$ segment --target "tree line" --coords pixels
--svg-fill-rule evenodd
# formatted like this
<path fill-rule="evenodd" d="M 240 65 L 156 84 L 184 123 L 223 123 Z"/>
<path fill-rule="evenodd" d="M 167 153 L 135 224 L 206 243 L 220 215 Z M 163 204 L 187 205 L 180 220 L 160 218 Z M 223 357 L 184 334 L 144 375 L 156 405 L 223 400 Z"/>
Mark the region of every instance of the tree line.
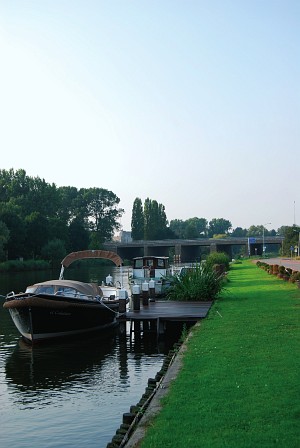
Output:
<path fill-rule="evenodd" d="M 281 248 L 282 255 L 290 255 L 292 249 L 297 249 L 300 239 L 299 235 L 300 229 L 297 225 L 289 226 L 282 226 L 276 230 L 274 229 L 269 230 L 262 225 L 252 225 L 248 228 L 237 227 L 233 228 L 232 224 L 228 219 L 220 218 L 214 218 L 209 221 L 204 218 L 195 217 L 185 220 L 175 219 L 168 222 L 164 206 L 156 201 L 148 198 L 143 203 L 140 198 L 136 198 L 133 203 L 131 225 L 131 235 L 133 240 L 181 239 L 213 238 L 240 237 L 284 236 L 284 241 Z"/>
<path fill-rule="evenodd" d="M 113 236 L 120 228 L 119 221 L 124 211 L 119 205 L 120 199 L 112 192 L 102 188 L 78 188 L 70 186 L 57 187 L 54 183 L 50 184 L 38 177 L 29 177 L 24 169 L 2 170 L 0 173 L 0 261 L 13 260 L 20 258 L 29 259 L 61 260 L 66 253 L 80 250 L 101 248 L 104 242 L 111 240 Z M 243 237 L 266 236 L 272 236 L 279 234 L 285 236 L 283 248 L 285 255 L 289 253 L 291 245 L 297 246 L 300 228 L 282 227 L 277 230 L 268 230 L 261 226 L 251 226 L 248 230 L 240 227 L 233 229 L 230 221 L 223 218 L 216 218 L 209 221 L 204 218 L 195 217 L 185 220 L 175 219 L 168 222 L 164 205 L 159 203 L 155 200 L 148 198 L 143 203 L 140 198 L 136 198 L 133 203 L 131 225 L 131 232 L 133 240 L 138 240 L 216 238 L 230 236 Z"/>
<path fill-rule="evenodd" d="M 262 225 L 257 226 L 253 225 L 248 229 L 244 229 L 240 227 L 232 228 L 232 224 L 229 220 L 222 218 L 214 218 L 209 221 L 204 218 L 195 217 L 185 220 L 175 219 L 168 222 L 165 211 L 165 207 L 154 200 L 147 198 L 143 204 L 141 198 L 136 198 L 133 204 L 131 226 L 131 235 L 133 240 L 145 240 L 170 238 L 181 239 L 214 238 L 230 236 L 233 237 L 255 237 L 262 236 L 263 232 L 267 236 L 275 236 L 277 233 L 275 229 L 269 230 Z"/>
<path fill-rule="evenodd" d="M 104 241 L 110 240 L 115 232 L 120 229 L 119 219 L 124 211 L 118 207 L 120 200 L 113 192 L 100 188 L 84 188 L 78 189 L 70 186 L 58 187 L 54 184 L 50 184 L 38 177 L 29 177 L 23 169 L 11 170 L 0 170 L 0 260 L 23 258 L 39 259 L 37 258 L 52 259 L 54 254 L 57 259 L 62 259 L 66 253 L 89 248 L 99 248 Z"/>

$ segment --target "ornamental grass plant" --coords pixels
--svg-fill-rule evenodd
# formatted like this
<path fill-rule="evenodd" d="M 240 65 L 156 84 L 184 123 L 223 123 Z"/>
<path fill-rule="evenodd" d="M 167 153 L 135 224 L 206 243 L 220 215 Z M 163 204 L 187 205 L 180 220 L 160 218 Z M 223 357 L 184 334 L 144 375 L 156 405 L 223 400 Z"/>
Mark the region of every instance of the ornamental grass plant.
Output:
<path fill-rule="evenodd" d="M 149 424 L 145 437 L 139 446 L 143 448 L 168 448 L 198 447 L 217 448 L 225 447 L 236 448 L 267 448 L 277 446 L 283 448 L 295 448 L 299 446 L 300 435 L 299 426 L 300 409 L 299 404 L 299 374 L 300 370 L 299 353 L 299 317 L 300 291 L 295 285 L 281 280 L 260 269 L 253 263 L 248 261 L 233 266 L 229 273 L 230 282 L 223 297 L 215 302 L 208 317 L 193 329 L 186 341 L 186 349 L 183 355 L 182 367 L 177 377 L 171 384 L 169 392 L 163 400 L 161 411 Z"/>
<path fill-rule="evenodd" d="M 195 264 L 191 269 L 186 269 L 182 272 L 169 278 L 170 283 L 170 287 L 167 292 L 167 299 L 178 301 L 204 301 L 213 300 L 218 297 L 218 296 L 224 288 L 224 277 L 223 273 L 220 273 L 211 266 L 205 263 L 206 264 Z"/>

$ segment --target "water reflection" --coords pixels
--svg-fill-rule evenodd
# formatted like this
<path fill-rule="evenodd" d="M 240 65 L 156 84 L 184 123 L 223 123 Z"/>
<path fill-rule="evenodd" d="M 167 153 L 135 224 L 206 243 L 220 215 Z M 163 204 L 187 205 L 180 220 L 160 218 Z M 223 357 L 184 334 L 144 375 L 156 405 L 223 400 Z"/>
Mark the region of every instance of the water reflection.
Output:
<path fill-rule="evenodd" d="M 100 368 L 104 360 L 108 355 L 112 355 L 116 349 L 115 334 L 110 336 L 89 338 L 88 339 L 56 343 L 47 345 L 43 344 L 39 346 L 30 346 L 20 339 L 12 354 L 8 359 L 6 365 L 6 376 L 9 383 L 15 385 L 21 390 L 28 389 L 40 391 L 44 389 L 54 388 L 69 387 L 71 383 L 78 380 L 78 376 L 81 376 L 81 383 L 89 379 L 88 375 L 96 368 Z"/>
<path fill-rule="evenodd" d="M 24 408 L 40 408 L 53 404 L 60 405 L 61 398 L 67 395 L 92 392 L 97 389 L 104 393 L 112 393 L 115 389 L 124 391 L 132 385 L 132 375 L 140 375 L 149 366 L 153 366 L 154 358 L 158 358 L 158 362 L 163 359 L 164 344 L 158 345 L 156 340 L 152 338 L 129 340 L 128 336 L 119 334 L 117 329 L 108 334 L 102 335 L 82 340 L 61 341 L 57 343 L 45 344 L 34 346 L 29 345 L 20 339 L 5 364 L 6 383 L 10 394 L 14 394 L 14 401 L 19 403 Z"/>

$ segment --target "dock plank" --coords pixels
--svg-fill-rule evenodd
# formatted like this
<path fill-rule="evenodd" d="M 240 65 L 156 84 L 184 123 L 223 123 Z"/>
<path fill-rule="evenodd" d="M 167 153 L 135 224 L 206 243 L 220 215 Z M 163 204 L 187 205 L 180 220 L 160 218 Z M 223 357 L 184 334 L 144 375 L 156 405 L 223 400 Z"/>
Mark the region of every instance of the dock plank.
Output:
<path fill-rule="evenodd" d="M 130 310 L 118 318 L 121 321 L 130 320 L 151 320 L 155 319 L 168 320 L 198 320 L 206 317 L 212 305 L 213 301 L 202 302 L 176 301 L 165 301 L 160 300 L 153 302 L 149 302 L 149 306 L 143 306 L 142 303 L 139 311 Z"/>

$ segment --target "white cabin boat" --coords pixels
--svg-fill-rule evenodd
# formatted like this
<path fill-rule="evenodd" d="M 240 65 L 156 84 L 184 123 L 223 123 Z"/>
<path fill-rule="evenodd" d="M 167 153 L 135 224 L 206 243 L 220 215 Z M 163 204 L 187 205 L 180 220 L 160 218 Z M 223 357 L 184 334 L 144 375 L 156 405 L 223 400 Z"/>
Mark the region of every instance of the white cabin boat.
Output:
<path fill-rule="evenodd" d="M 143 256 L 141 257 L 134 257 L 133 262 L 132 272 L 129 276 L 129 282 L 131 289 L 131 293 L 133 285 L 138 285 L 141 287 L 144 282 L 148 282 L 153 279 L 155 283 L 155 296 L 161 296 L 165 295 L 166 291 L 170 285 L 168 278 L 171 274 L 171 269 L 169 263 L 169 257 L 165 256 Z"/>

